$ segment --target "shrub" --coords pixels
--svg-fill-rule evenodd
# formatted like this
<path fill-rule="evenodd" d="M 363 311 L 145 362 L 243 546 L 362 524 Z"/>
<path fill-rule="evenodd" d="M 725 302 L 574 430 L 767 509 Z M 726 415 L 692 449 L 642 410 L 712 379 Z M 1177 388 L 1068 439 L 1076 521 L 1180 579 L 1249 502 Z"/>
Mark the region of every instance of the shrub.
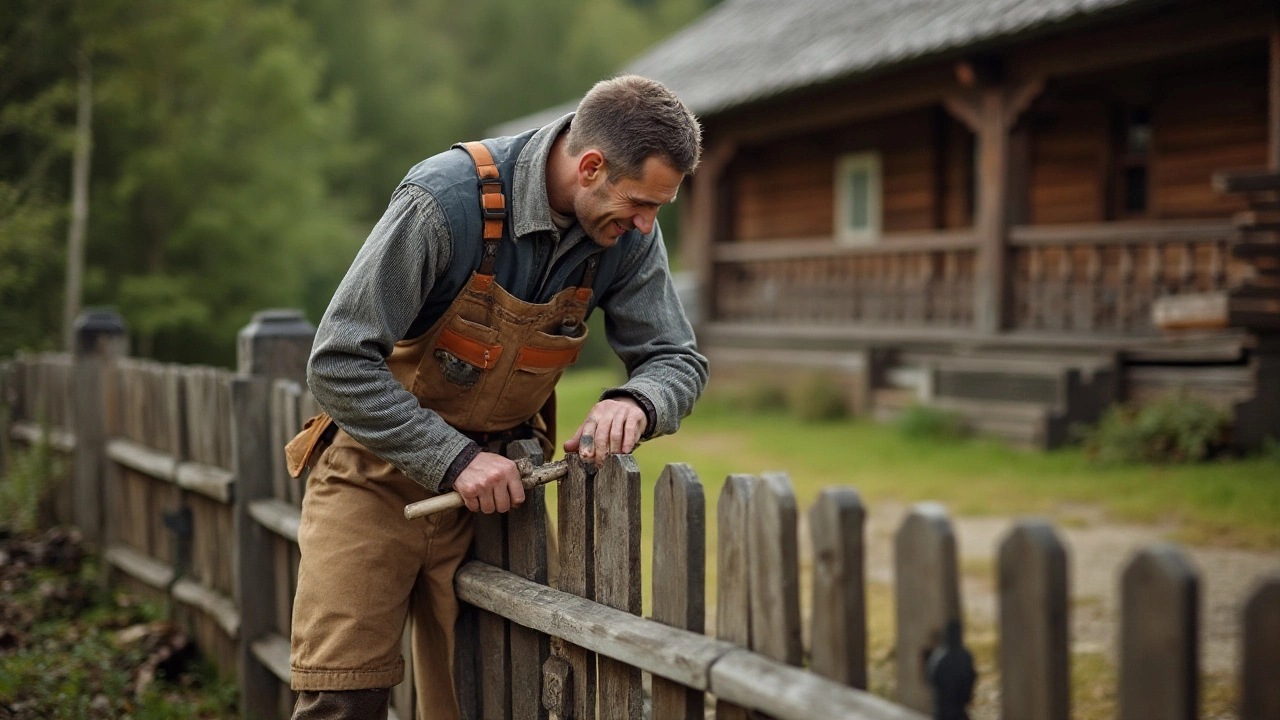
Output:
<path fill-rule="evenodd" d="M 1231 423 L 1230 414 L 1190 395 L 1183 391 L 1177 391 L 1144 405 L 1114 405 L 1106 411 L 1097 426 L 1083 433 L 1084 447 L 1087 455 L 1093 460 L 1104 463 L 1154 462 L 1159 463 L 1189 463 L 1205 460 L 1226 447 Z"/>
<path fill-rule="evenodd" d="M 748 412 L 765 413 L 783 412 L 787 407 L 787 398 L 784 389 L 778 384 L 767 381 L 755 381 L 746 386 L 739 398 L 741 409 Z"/>
<path fill-rule="evenodd" d="M 849 410 L 843 387 L 839 382 L 824 374 L 812 374 L 807 377 L 795 388 L 790 405 L 792 413 L 803 422 L 823 422 L 848 417 Z"/>
<path fill-rule="evenodd" d="M 895 425 L 900 434 L 909 439 L 917 440 L 950 441 L 961 439 L 969 435 L 969 429 L 963 416 L 955 411 L 918 404 L 914 404 L 905 409 L 897 418 Z"/>

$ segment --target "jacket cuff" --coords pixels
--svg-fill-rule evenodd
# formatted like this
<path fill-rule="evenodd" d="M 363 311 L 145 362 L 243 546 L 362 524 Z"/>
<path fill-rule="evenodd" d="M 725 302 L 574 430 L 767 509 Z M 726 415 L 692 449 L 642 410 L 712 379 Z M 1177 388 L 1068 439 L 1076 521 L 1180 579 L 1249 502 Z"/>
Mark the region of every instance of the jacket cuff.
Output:
<path fill-rule="evenodd" d="M 629 388 L 612 388 L 601 394 L 600 400 L 624 397 L 632 399 L 640 406 L 646 417 L 646 427 L 641 439 L 649 439 L 656 429 L 656 423 L 657 417 L 654 405 L 644 394 Z"/>
<path fill-rule="evenodd" d="M 439 493 L 445 493 L 452 489 L 453 484 L 462 472 L 481 452 L 480 446 L 475 441 L 471 441 L 459 452 L 446 471 L 439 486 Z"/>

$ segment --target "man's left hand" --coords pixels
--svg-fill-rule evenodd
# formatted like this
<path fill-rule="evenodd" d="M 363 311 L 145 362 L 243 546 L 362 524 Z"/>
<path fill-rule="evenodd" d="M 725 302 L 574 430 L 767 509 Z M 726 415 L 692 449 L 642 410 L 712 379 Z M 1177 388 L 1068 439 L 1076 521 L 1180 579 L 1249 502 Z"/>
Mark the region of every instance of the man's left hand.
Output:
<path fill-rule="evenodd" d="M 566 453 L 577 452 L 584 461 L 591 462 L 601 468 L 609 455 L 630 453 L 643 435 L 647 425 L 647 419 L 644 411 L 636 401 L 624 396 L 600 401 L 592 409 L 572 437 L 563 444 Z"/>

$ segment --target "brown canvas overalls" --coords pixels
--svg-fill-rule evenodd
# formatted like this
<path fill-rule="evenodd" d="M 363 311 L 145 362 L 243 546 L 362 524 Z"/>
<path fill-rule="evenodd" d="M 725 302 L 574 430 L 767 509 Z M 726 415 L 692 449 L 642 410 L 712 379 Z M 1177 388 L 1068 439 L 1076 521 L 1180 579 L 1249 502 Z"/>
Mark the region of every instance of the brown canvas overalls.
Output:
<path fill-rule="evenodd" d="M 457 604 L 452 578 L 472 540 L 472 514 L 464 508 L 413 521 L 403 518 L 404 506 L 432 494 L 339 429 L 317 460 L 306 486 L 299 537 L 301 558 L 292 624 L 291 685 L 296 691 L 332 691 L 388 688 L 402 682 L 401 639 L 406 617 L 412 616 L 412 646 L 419 719 L 454 719 L 458 714 L 451 673 Z M 418 338 L 397 343 L 386 362 L 393 376 L 426 407 L 438 413 L 450 424 L 485 444 L 485 435 L 525 426 L 542 442 L 549 458 L 554 434 L 550 399 L 563 370 L 574 362 L 586 338 L 585 320 L 597 256 L 590 257 L 582 287 L 564 289 L 545 304 L 524 303 L 494 282 L 494 263 L 503 231 L 505 202 L 491 153 L 479 142 L 463 145 L 475 162 L 482 185 L 485 251 L 480 269 L 432 327 Z M 300 470 L 318 446 L 329 418 L 320 415 L 290 445 L 291 472 Z M 385 694 L 365 702 L 385 706 Z M 345 700 L 358 703 L 359 692 Z"/>

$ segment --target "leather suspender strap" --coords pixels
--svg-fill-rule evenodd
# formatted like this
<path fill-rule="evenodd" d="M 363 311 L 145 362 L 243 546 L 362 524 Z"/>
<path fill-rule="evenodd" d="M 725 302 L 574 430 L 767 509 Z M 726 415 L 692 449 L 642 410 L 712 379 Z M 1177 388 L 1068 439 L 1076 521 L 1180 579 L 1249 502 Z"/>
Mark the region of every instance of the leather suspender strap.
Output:
<path fill-rule="evenodd" d="M 481 188 L 480 202 L 484 226 L 483 235 L 485 245 L 480 274 L 492 276 L 496 259 L 498 242 L 502 237 L 507 211 L 499 171 L 488 148 L 480 141 L 456 144 L 468 153 L 475 164 Z"/>
<path fill-rule="evenodd" d="M 592 292 L 592 288 L 599 262 L 599 253 L 590 255 L 587 259 L 582 284 L 578 287 L 576 295 L 577 299 L 582 302 L 589 302 Z"/>

